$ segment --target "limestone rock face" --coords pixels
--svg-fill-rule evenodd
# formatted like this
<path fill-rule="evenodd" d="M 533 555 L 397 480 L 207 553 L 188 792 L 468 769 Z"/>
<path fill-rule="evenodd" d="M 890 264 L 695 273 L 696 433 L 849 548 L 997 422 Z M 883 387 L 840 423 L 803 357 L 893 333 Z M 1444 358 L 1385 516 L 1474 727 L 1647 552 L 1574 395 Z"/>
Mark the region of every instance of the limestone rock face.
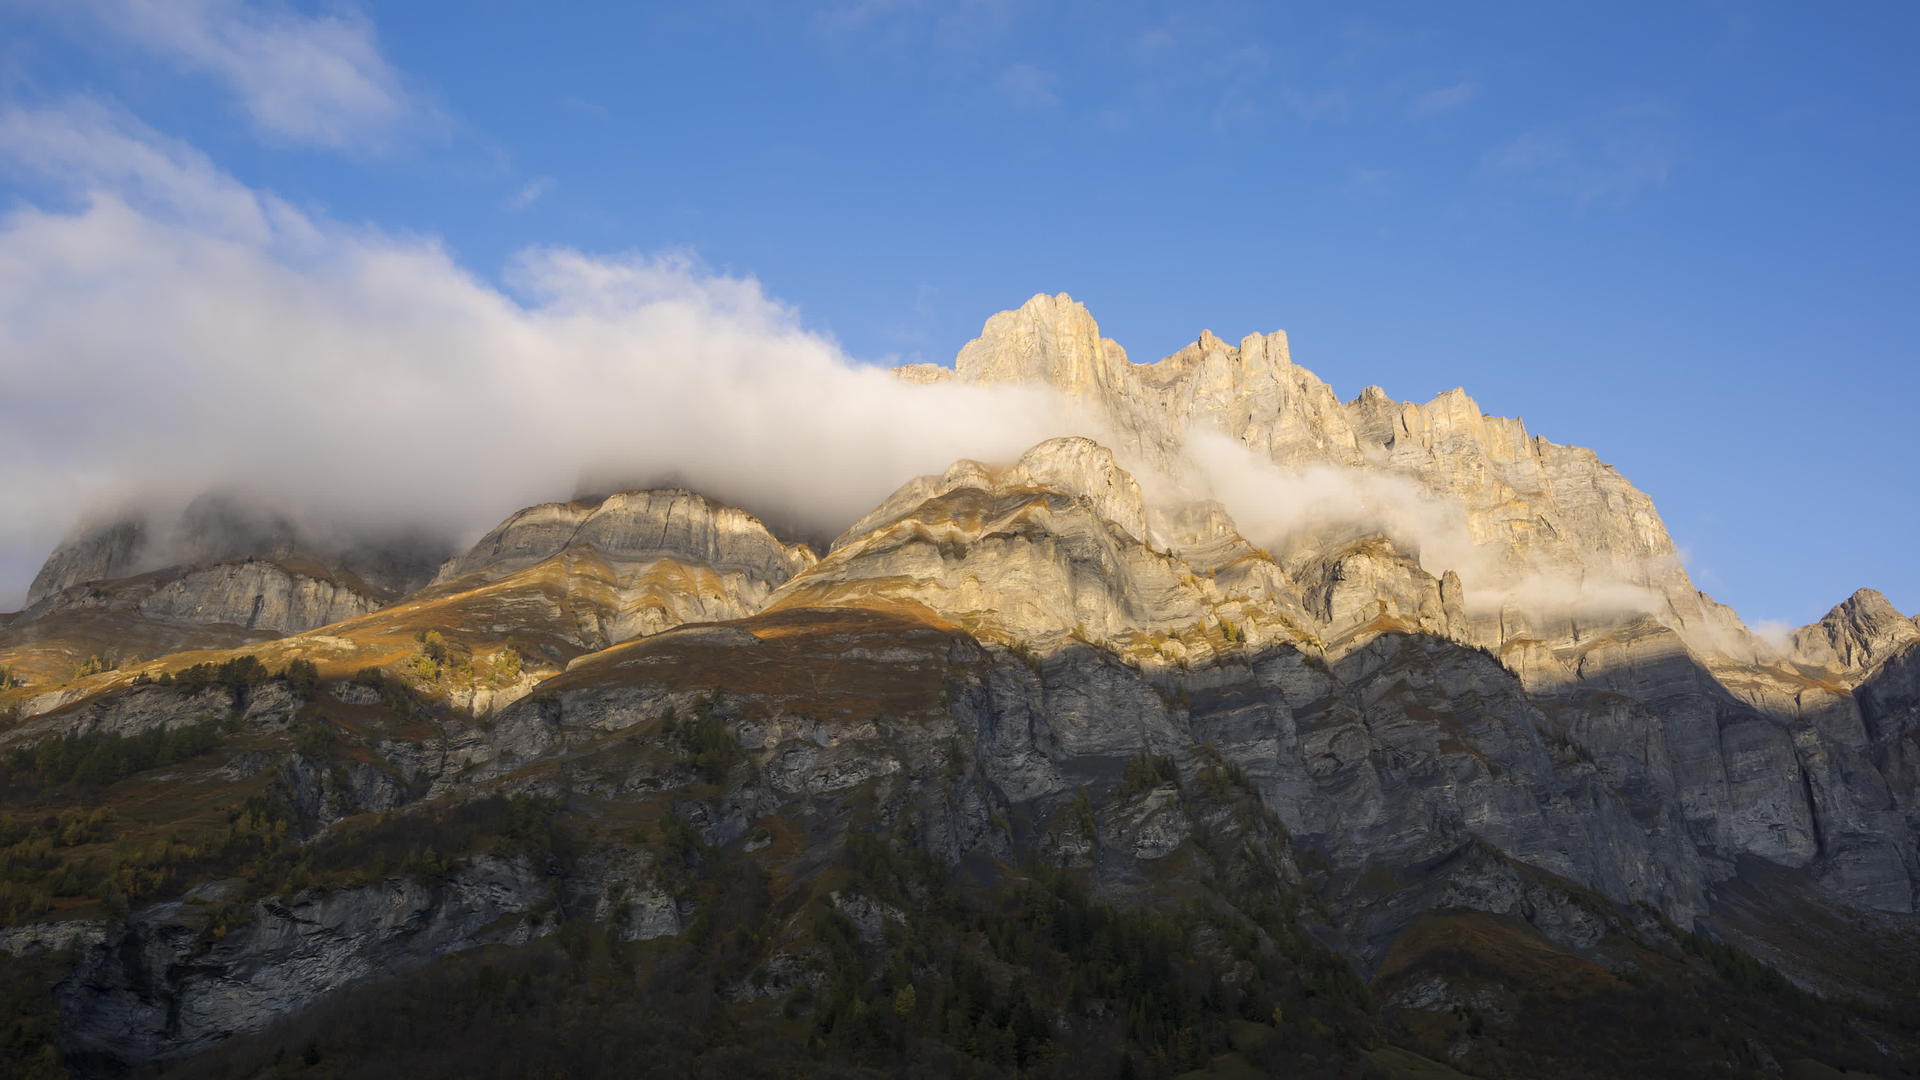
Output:
<path fill-rule="evenodd" d="M 619 492 L 597 501 L 542 504 L 517 512 L 492 530 L 470 550 L 445 564 L 430 595 L 435 604 L 489 611 L 507 607 L 519 618 L 582 649 L 597 649 L 687 623 L 741 618 L 761 609 L 773 590 L 816 560 L 807 546 L 781 542 L 753 515 L 682 489 Z M 467 601 L 457 597 L 461 589 L 473 592 Z"/>
<path fill-rule="evenodd" d="M 1314 565 L 1311 576 L 1304 580 L 1304 606 L 1320 623 L 1328 640 L 1341 638 L 1381 621 L 1392 628 L 1414 628 L 1445 638 L 1464 615 L 1456 600 L 1449 602 L 1449 590 L 1457 590 L 1457 576 L 1448 588 L 1419 566 L 1417 561 L 1398 551 L 1383 538 L 1372 537 L 1326 555 Z"/>
<path fill-rule="evenodd" d="M 1132 364 L 1117 344 L 1102 337 L 1086 308 L 1064 295 L 1038 295 L 1020 308 L 991 317 L 979 337 L 961 350 L 950 377 L 965 382 L 1040 382 L 1084 401 L 1109 420 L 1114 449 L 1122 459 L 1170 478 L 1192 474 L 1186 444 L 1193 428 L 1220 432 L 1283 470 L 1332 469 L 1407 481 L 1458 516 L 1460 535 L 1446 547 L 1409 534 L 1395 537 L 1436 579 L 1451 569 L 1462 579 L 1461 603 L 1477 617 L 1455 631 L 1488 647 L 1516 637 L 1571 638 L 1575 623 L 1651 614 L 1684 633 L 1700 652 L 1749 659 L 1764 648 L 1732 617 L 1694 589 L 1650 500 L 1590 451 L 1531 436 L 1520 420 L 1486 416 L 1465 392 L 1453 389 L 1424 404 L 1395 402 L 1375 386 L 1343 405 L 1325 382 L 1293 362 L 1284 333 L 1248 335 L 1235 347 L 1206 332 L 1195 343 L 1156 363 Z M 1355 536 L 1254 537 L 1259 544 L 1349 543 Z M 925 382 L 932 372 L 915 370 L 903 376 Z M 1150 502 L 1185 498 L 1176 490 Z"/>
<path fill-rule="evenodd" d="M 75 584 L 41 597 L 0 632 L 0 663 L 33 682 L 64 681 L 80 664 L 95 656 L 125 665 L 186 649 L 214 649 L 299 633 L 371 612 L 386 604 L 388 596 L 354 576 L 337 573 L 307 558 L 245 559 L 186 568 L 174 567 L 126 577 Z"/>
<path fill-rule="evenodd" d="M 1022 792 L 1059 792 L 1074 754 L 1114 757 L 1145 747 L 1211 745 L 1252 778 L 1294 835 L 1311 839 L 1356 873 L 1372 859 L 1421 863 L 1479 837 L 1541 868 L 1678 913 L 1699 911 L 1711 885 L 1739 855 L 1755 854 L 1805 866 L 1814 810 L 1799 790 L 1798 752 L 1790 730 L 1749 715 L 1726 746 L 1672 748 L 1657 714 L 1618 694 L 1614 711 L 1545 713 L 1519 678 L 1485 651 L 1453 642 L 1468 619 L 1457 574 L 1432 575 L 1383 536 L 1293 556 L 1286 569 L 1244 539 L 1218 504 L 1148 510 L 1111 455 L 1085 438 L 1047 441 L 1002 469 L 971 461 L 909 483 L 773 597 L 772 611 L 828 606 L 928 610 L 986 639 L 1017 645 L 1049 686 L 1043 703 L 998 706 L 1051 723 L 1051 765 L 1018 781 Z M 1657 701 L 1707 690 L 1681 673 L 1623 687 Z M 1732 696 L 1719 690 L 1705 722 L 1739 712 Z M 1684 664 L 1691 658 L 1676 632 L 1649 622 Z M 1147 543 L 1118 524 L 1146 519 Z M 1578 762 L 1584 754 L 1606 755 L 1605 770 Z M 1154 700 L 1136 699 L 1142 680 L 1158 687 Z M 1677 777 L 1673 757 L 1692 753 Z M 1190 703 L 1169 711 L 1168 696 Z"/>
<path fill-rule="evenodd" d="M 856 523 L 834 543 L 836 549 L 847 541 L 908 516 L 929 500 L 966 487 L 1047 490 L 1089 501 L 1091 511 L 1125 531 L 1136 542 L 1148 540 L 1147 508 L 1138 482 L 1117 463 L 1111 451 L 1086 437 L 1062 437 L 1034 446 L 1009 469 L 997 470 L 978 461 L 963 460 L 954 464 L 944 475 L 917 478 L 904 485 L 878 507 Z"/>
<path fill-rule="evenodd" d="M 382 603 L 366 586 L 303 571 L 294 565 L 256 560 L 218 564 L 188 573 L 166 583 L 140 601 L 137 610 L 149 618 L 164 621 L 229 624 L 281 634 L 300 633 L 372 611 Z"/>
<path fill-rule="evenodd" d="M 1795 659 L 1814 666 L 1866 672 L 1920 641 L 1920 626 L 1900 613 L 1877 590 L 1862 588 L 1817 622 L 1796 632 L 1792 638 L 1790 648 Z"/>
<path fill-rule="evenodd" d="M 1124 377 L 1125 354 L 1116 343 L 1102 337 L 1085 307 L 1064 294 L 1052 296 L 1036 295 L 1019 309 L 990 316 L 980 336 L 962 348 L 954 362 L 958 379 L 974 382 L 1043 382 L 1070 393 L 1105 396 L 1115 393 Z"/>
<path fill-rule="evenodd" d="M 0 632 L 0 663 L 35 681 L 61 681 L 81 663 L 97 656 L 121 663 L 142 661 L 182 649 L 217 648 L 302 632 L 373 611 L 425 583 L 445 553 L 438 542 L 420 533 L 317 531 L 241 497 L 210 493 L 175 511 L 139 510 L 77 528 L 47 559 L 30 589 L 28 606 Z"/>
<path fill-rule="evenodd" d="M 27 606 L 31 607 L 47 597 L 75 585 L 91 581 L 124 577 L 134 572 L 143 547 L 146 530 L 140 520 L 119 520 L 83 527 L 67 538 L 48 558 L 36 575 L 27 592 Z"/>
<path fill-rule="evenodd" d="M 243 497 L 214 493 L 200 497 L 175 512 L 148 510 L 130 512 L 76 529 L 48 558 L 29 591 L 28 606 L 77 584 L 127 577 L 166 568 L 185 568 L 248 560 L 310 560 L 333 573 L 350 576 L 368 593 L 390 598 L 423 586 L 445 554 L 440 543 L 429 536 L 401 531 L 325 534 Z"/>
<path fill-rule="evenodd" d="M 1254 646 L 1286 643 L 1337 665 L 1367 653 L 1381 637 L 1411 633 L 1493 651 L 1548 717 L 1528 724 L 1604 765 L 1595 797 L 1638 808 L 1648 798 L 1668 809 L 1630 828 L 1655 828 L 1679 845 L 1617 880 L 1664 881 L 1693 898 L 1746 857 L 1807 869 L 1830 894 L 1867 907 L 1906 912 L 1915 906 L 1914 821 L 1889 809 L 1907 759 L 1878 752 L 1851 688 L 1913 646 L 1914 622 L 1866 591 L 1796 636 L 1785 654 L 1751 634 L 1734 613 L 1694 589 L 1650 500 L 1590 451 L 1533 437 L 1518 420 L 1486 416 L 1462 390 L 1420 404 L 1396 402 L 1376 387 L 1341 405 L 1322 381 L 1292 363 L 1283 335 L 1252 335 L 1233 347 L 1209 334 L 1160 363 L 1134 366 L 1070 298 L 1042 296 L 993 318 L 947 376 L 967 382 L 1038 381 L 1080 398 L 1108 417 L 1116 458 L 1165 478 L 1189 467 L 1189 428 L 1212 427 L 1282 470 L 1321 469 L 1349 484 L 1409 484 L 1460 525 L 1465 543 L 1430 544 L 1431 532 L 1300 530 L 1254 545 L 1233 522 L 1234 507 L 1148 486 L 1142 497 L 1146 548 L 1168 560 L 1163 580 L 1128 546 L 1092 542 L 1130 531 L 1132 496 L 1096 508 L 1085 493 L 1101 486 L 1054 479 L 1032 485 L 1064 497 L 1015 515 L 1009 503 L 1024 468 L 967 463 L 908 485 L 840 540 L 826 562 L 788 587 L 792 601 L 877 604 L 903 595 L 969 627 L 1040 645 L 1068 632 L 1121 651 L 1148 631 L 1172 635 L 1183 620 L 1272 628 Z M 1571 876 L 1594 881 L 1591 865 Z"/>
<path fill-rule="evenodd" d="M 907 601 L 997 640 L 1053 646 L 1069 638 L 1112 645 L 1146 662 L 1169 662 L 1242 640 L 1292 636 L 1305 617 L 1286 618 L 1293 607 L 1272 561 L 1258 555 L 1224 518 L 1162 521 L 1176 533 L 1186 531 L 1209 561 L 1205 577 L 1155 530 L 1138 484 L 1106 448 L 1080 436 L 1043 441 L 1004 469 L 962 460 L 944 474 L 912 480 L 840 538 L 820 564 L 795 577 L 770 601 L 773 608 L 804 606 L 890 607 Z"/>
<path fill-rule="evenodd" d="M 783 544 L 752 515 L 683 489 L 620 492 L 595 503 L 547 503 L 521 510 L 491 531 L 468 551 L 444 566 L 435 580 L 444 581 L 485 569 L 516 570 L 538 563 L 573 546 L 590 546 L 610 561 L 643 562 L 667 557 L 704 565 L 721 572 L 736 572 L 775 586 L 812 562 L 812 555 L 803 546 Z"/>
<path fill-rule="evenodd" d="M 140 511 L 75 530 L 42 565 L 15 627 L 67 611 L 122 611 L 164 625 L 238 626 L 271 634 L 292 634 L 365 613 L 425 583 L 440 557 L 440 545 L 419 536 L 319 536 L 290 518 L 233 495 L 208 494 L 174 513 Z"/>
<path fill-rule="evenodd" d="M 382 594 L 355 578 L 337 575 L 310 560 L 294 558 L 282 560 L 246 559 L 185 569 L 164 570 L 132 577 L 73 586 L 45 597 L 23 611 L 12 630 L 59 613 L 92 610 L 132 612 L 154 621 L 177 624 L 229 625 L 278 635 L 298 633 L 377 609 L 383 602 Z"/>
<path fill-rule="evenodd" d="M 917 363 L 900 366 L 894 369 L 895 376 L 905 382 L 922 385 L 940 384 L 951 381 L 954 369 L 931 363 Z"/>

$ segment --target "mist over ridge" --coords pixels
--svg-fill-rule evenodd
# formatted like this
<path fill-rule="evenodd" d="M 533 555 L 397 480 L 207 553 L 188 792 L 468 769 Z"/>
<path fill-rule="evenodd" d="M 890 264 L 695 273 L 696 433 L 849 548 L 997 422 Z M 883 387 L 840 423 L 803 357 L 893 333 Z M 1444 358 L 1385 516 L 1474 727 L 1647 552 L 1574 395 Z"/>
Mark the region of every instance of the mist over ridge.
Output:
<path fill-rule="evenodd" d="M 0 226 L 0 373 L 8 382 L 0 449 L 17 467 L 0 545 L 16 568 L 38 559 L 76 522 L 133 509 L 169 511 L 210 490 L 234 492 L 332 528 L 359 532 L 397 524 L 470 538 L 521 506 L 569 496 L 586 470 L 608 462 L 724 492 L 766 514 L 831 534 L 908 478 L 965 456 L 1008 457 L 1056 431 L 1062 405 L 1043 392 L 1014 388 L 907 387 L 881 368 L 858 363 L 750 279 L 709 270 L 685 253 L 598 258 L 562 248 L 523 251 L 498 289 L 460 267 L 438 241 L 342 224 L 245 187 L 190 148 L 91 101 L 46 110 L 12 109 L 0 117 L 0 156 L 75 196 L 66 208 L 17 207 Z M 3 592 L 17 599 L 25 583 L 17 569 Z"/>
<path fill-rule="evenodd" d="M 1043 439 L 1081 433 L 1111 446 L 1157 504 L 1216 497 L 1255 542 L 1280 548 L 1302 537 L 1384 533 L 1436 575 L 1454 569 L 1467 582 L 1469 607 L 1623 613 L 1661 609 L 1655 577 L 1683 574 L 1671 545 L 1593 574 L 1506 557 L 1473 529 L 1457 493 L 1329 442 L 1331 429 L 1288 434 L 1315 444 L 1317 457 L 1270 461 L 1201 419 L 1160 433 L 1151 448 L 1086 393 L 1110 359 L 1132 372 L 1175 371 L 1221 343 L 1210 335 L 1157 366 L 1131 362 L 1086 319 L 1078 371 L 1056 386 L 1028 371 L 963 381 L 930 364 L 897 372 L 855 359 L 750 278 L 710 269 L 688 253 L 600 256 L 554 246 L 520 251 L 497 286 L 466 270 L 438 240 L 349 225 L 244 185 L 194 149 L 91 99 L 0 115 L 0 156 L 63 196 L 15 209 L 0 225 L 0 372 L 11 385 L 0 452 L 35 467 L 15 471 L 14 512 L 0 529 L 0 596 L 19 597 L 37 561 L 72 527 L 124 515 L 152 517 L 162 538 L 172 515 L 203 494 L 220 491 L 292 520 L 333 548 L 392 534 L 429 537 L 454 550 L 523 506 L 626 486 L 684 486 L 751 510 L 788 536 L 822 544 L 907 481 L 967 458 L 1006 464 Z M 1321 393 L 1325 385 L 1286 359 L 1281 334 L 1279 362 Z M 1334 423 L 1335 401 L 1307 420 Z M 157 540 L 148 561 L 171 557 Z"/>

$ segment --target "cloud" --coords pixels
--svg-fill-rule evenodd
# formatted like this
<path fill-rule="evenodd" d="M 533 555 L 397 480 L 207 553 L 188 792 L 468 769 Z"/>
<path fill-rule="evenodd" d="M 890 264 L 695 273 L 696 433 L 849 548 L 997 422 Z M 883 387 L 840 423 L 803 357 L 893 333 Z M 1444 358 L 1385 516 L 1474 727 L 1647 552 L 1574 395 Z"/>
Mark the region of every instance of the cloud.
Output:
<path fill-rule="evenodd" d="M 538 177 L 528 182 L 506 200 L 507 208 L 514 211 L 521 211 L 530 207 L 552 190 L 556 183 L 552 177 Z"/>
<path fill-rule="evenodd" d="M 998 89 L 1017 107 L 1029 109 L 1042 109 L 1057 106 L 1061 101 L 1052 88 L 1056 78 L 1052 73 L 1027 63 L 1017 63 L 1004 70 L 997 81 Z"/>
<path fill-rule="evenodd" d="M 1060 403 L 1036 389 L 911 386 L 852 359 L 751 278 L 712 272 L 687 253 L 595 255 L 561 247 L 523 251 L 500 287 L 465 270 L 437 240 L 328 221 L 237 183 L 192 149 L 93 104 L 0 114 L 0 160 L 17 169 L 45 169 L 63 197 L 55 207 L 24 205 L 0 220 L 0 435 L 8 512 L 0 521 L 0 567 L 16 567 L 43 552 L 76 520 L 102 504 L 177 505 L 210 488 L 246 491 L 351 527 L 432 526 L 473 535 L 521 506 L 571 495 L 585 467 L 647 480 L 671 477 L 829 536 L 883 499 L 905 477 L 942 470 L 957 458 L 1009 459 L 1055 431 Z M 0 593 L 17 596 L 25 582 L 8 580 Z"/>
<path fill-rule="evenodd" d="M 1312 552 L 1367 535 L 1384 535 L 1436 578 L 1451 570 L 1461 578 L 1466 606 L 1473 614 L 1512 610 L 1553 618 L 1656 612 L 1665 605 L 1659 594 L 1642 583 L 1662 567 L 1647 565 L 1588 566 L 1578 571 L 1518 555 L 1513 548 L 1476 542 L 1465 507 L 1456 498 L 1436 493 L 1411 474 L 1328 464 L 1281 466 L 1218 430 L 1195 428 L 1184 439 L 1185 454 L 1195 473 L 1179 480 L 1180 497 L 1204 496 L 1220 501 L 1246 538 L 1276 552 Z"/>
<path fill-rule="evenodd" d="M 86 16 L 93 30 L 113 35 L 183 70 L 216 78 L 236 94 L 256 128 L 272 137 L 339 150 L 382 146 L 406 128 L 434 119 L 434 111 L 410 92 L 383 53 L 370 20 L 352 9 L 308 16 L 283 3 L 250 4 L 240 0 L 72 0 L 70 11 Z"/>
<path fill-rule="evenodd" d="M 283 242 L 306 238 L 306 219 L 279 199 L 252 191 L 232 179 L 205 156 L 184 143 L 166 139 L 127 114 L 86 98 L 55 107 L 33 110 L 14 108 L 0 114 L 0 164 L 13 174 L 48 181 L 65 195 L 108 190 L 181 224 L 203 232 L 261 243 L 276 235 Z"/>
<path fill-rule="evenodd" d="M 1480 89 L 1477 81 L 1465 80 L 1451 86 L 1431 90 L 1418 96 L 1410 106 L 1410 114 L 1417 118 L 1428 118 L 1455 111 L 1467 105 L 1477 97 Z"/>

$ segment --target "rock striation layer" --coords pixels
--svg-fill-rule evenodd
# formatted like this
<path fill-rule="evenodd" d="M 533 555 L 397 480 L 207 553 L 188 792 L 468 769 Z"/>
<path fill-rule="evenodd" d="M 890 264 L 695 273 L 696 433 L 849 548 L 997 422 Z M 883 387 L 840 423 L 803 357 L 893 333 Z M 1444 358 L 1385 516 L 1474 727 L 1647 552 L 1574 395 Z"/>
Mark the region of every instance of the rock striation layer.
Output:
<path fill-rule="evenodd" d="M 643 562 L 666 558 L 702 564 L 722 573 L 738 573 L 760 583 L 778 584 L 813 561 L 805 546 L 781 543 L 755 516 L 680 488 L 615 493 L 595 502 L 544 503 L 513 514 L 463 554 L 444 565 L 435 580 L 443 582 L 462 575 L 490 569 L 518 570 L 576 546 L 590 546 L 610 561 Z"/>
<path fill-rule="evenodd" d="M 439 571 L 437 591 L 503 580 L 549 563 L 566 563 L 584 609 L 580 645 L 595 649 L 687 623 L 739 618 L 760 610 L 773 590 L 816 560 L 809 547 L 782 542 L 751 514 L 679 488 L 615 493 L 597 501 L 540 504 L 514 514 Z"/>

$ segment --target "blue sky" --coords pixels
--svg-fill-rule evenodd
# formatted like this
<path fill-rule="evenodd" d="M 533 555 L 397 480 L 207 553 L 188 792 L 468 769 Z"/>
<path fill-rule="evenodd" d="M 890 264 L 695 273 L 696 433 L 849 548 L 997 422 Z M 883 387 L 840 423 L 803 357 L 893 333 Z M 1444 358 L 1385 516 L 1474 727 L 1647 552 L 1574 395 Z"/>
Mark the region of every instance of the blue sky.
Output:
<path fill-rule="evenodd" d="M 530 248 L 685 256 L 725 278 L 752 277 L 804 327 L 864 361 L 948 360 L 988 315 L 1040 291 L 1070 291 L 1138 361 L 1172 352 L 1206 327 L 1227 338 L 1284 327 L 1297 359 L 1348 397 L 1370 383 L 1415 400 L 1461 384 L 1491 413 L 1523 416 L 1537 435 L 1592 447 L 1654 497 L 1702 587 L 1755 621 L 1806 622 L 1862 584 L 1881 588 L 1904 612 L 1920 611 L 1913 444 L 1920 331 L 1920 79 L 1911 58 L 1920 16 L 1913 4 L 1146 4 L 1018 2 L 652 5 L 396 3 L 374 5 L 11 1 L 0 6 L 0 91 L 11 109 L 94 112 L 316 218 L 435 248 L 464 272 L 517 296 L 516 255 Z M 0 186 L 8 206 L 56 208 L 80 201 L 79 188 L 16 163 Z M 0 555 L 7 593 L 28 555 Z"/>

